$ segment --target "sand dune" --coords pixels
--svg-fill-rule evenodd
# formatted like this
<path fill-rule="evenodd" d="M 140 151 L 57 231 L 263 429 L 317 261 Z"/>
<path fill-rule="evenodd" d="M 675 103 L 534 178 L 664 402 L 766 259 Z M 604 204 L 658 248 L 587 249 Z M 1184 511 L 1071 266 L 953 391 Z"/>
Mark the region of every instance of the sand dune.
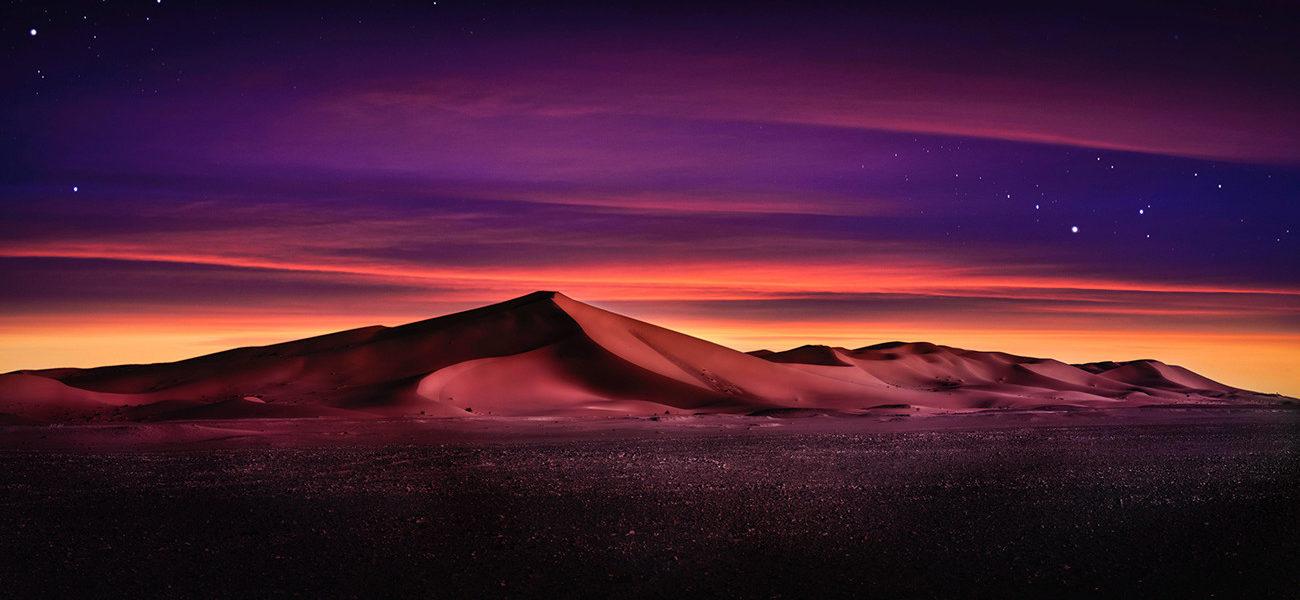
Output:
<path fill-rule="evenodd" d="M 921 409 L 1028 408 L 1043 405 L 1099 406 L 1199 402 L 1266 402 L 1279 400 L 1220 384 L 1185 369 L 1150 360 L 1077 365 L 994 352 L 977 352 L 925 343 L 887 343 L 855 349 L 807 346 L 779 352 L 759 351 L 751 355 L 590 306 L 552 292 L 538 292 L 498 304 L 397 327 L 374 326 L 262 347 L 241 348 L 172 363 L 36 370 L 0 375 L 0 416 L 12 422 L 360 416 L 605 415 L 714 412 L 865 411 L 883 405 Z"/>

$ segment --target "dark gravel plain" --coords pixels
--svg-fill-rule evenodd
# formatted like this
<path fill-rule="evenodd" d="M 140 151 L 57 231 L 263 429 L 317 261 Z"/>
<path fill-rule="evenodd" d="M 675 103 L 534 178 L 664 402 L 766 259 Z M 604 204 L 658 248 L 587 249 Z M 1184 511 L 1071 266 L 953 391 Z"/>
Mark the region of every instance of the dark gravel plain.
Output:
<path fill-rule="evenodd" d="M 0 452 L 0 597 L 55 597 L 795 597 L 1153 597 L 1300 598 L 1300 428 L 1293 413 L 1160 423 L 1126 418 L 1107 423 L 889 429 L 855 419 L 751 420 L 765 427 L 687 428 L 676 422 L 656 422 L 549 436 L 541 423 L 525 434 L 459 436 L 444 432 L 380 443 L 171 443 L 164 441 L 123 451 L 55 445 L 31 450 L 13 442 Z M 12 429 L 0 435 L 34 435 Z"/>

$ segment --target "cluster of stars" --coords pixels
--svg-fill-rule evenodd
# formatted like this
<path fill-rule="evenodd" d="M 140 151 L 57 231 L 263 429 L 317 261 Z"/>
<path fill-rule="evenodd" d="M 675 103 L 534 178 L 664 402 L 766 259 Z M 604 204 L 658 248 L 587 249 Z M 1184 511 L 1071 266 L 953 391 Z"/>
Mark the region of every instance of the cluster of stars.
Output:
<path fill-rule="evenodd" d="M 133 44 L 111 48 L 103 45 L 103 28 L 109 20 L 120 23 L 123 18 L 130 20 L 141 18 L 143 22 L 153 23 L 152 15 L 132 14 L 133 9 L 120 14 L 103 11 L 96 15 L 88 14 L 71 15 L 70 10 L 56 11 L 45 9 L 46 22 L 31 22 L 27 32 L 30 37 L 53 35 L 51 41 L 62 44 L 82 35 L 89 56 L 102 60 L 114 55 L 116 64 L 144 65 L 142 72 L 150 76 L 154 81 L 161 82 L 157 75 L 168 70 L 174 71 L 174 81 L 180 83 L 183 70 L 169 65 L 167 61 L 156 58 L 158 51 L 153 45 L 147 46 L 148 58 L 137 56 L 144 47 L 136 37 Z M 160 93 L 160 86 L 144 76 L 136 76 L 134 90 L 142 95 Z M 65 81 L 81 79 L 84 73 L 79 70 L 53 72 L 47 69 L 36 69 L 37 79 L 46 81 L 48 72 L 53 79 L 55 74 L 61 75 Z M 39 87 L 31 92 L 36 96 L 42 96 L 49 92 L 49 88 Z M 77 27 L 71 27 L 68 22 L 59 23 L 60 18 L 78 20 Z M 50 48 L 55 52 L 71 50 L 71 45 L 60 49 Z M 161 0 L 155 0 L 155 5 L 161 5 Z M 47 32 L 48 27 L 56 28 Z"/>
<path fill-rule="evenodd" d="M 1101 214 L 1109 203 L 1107 199 L 1115 193 L 1108 176 L 1122 171 L 1123 160 L 1089 152 L 1085 157 L 1093 157 L 1093 162 L 1084 164 L 1095 165 L 1095 170 L 1085 169 L 1086 173 L 1097 181 L 1092 201 L 1082 207 L 1094 214 Z M 977 190 L 972 190 L 967 183 L 997 185 L 992 178 L 972 173 L 949 171 L 954 183 L 952 191 L 956 199 L 978 199 L 980 195 Z M 1046 208 L 1068 208 L 1070 198 L 1061 199 L 1050 197 L 1039 182 L 1032 185 L 1039 196 L 1031 205 L 1035 213 L 1034 223 L 1042 223 L 1047 220 L 1045 216 L 1037 216 L 1046 212 Z M 1087 228 L 1094 234 L 1109 228 L 1114 235 L 1121 235 L 1125 223 L 1122 218 L 1116 217 L 1113 222 L 1114 227 L 1108 227 L 1104 224 L 1090 228 L 1088 223 L 1074 222 L 1057 223 L 1054 227 L 1062 227 L 1072 234 L 1080 234 Z M 996 199 L 1015 200 L 1022 198 L 1022 190 L 1002 188 L 986 191 L 994 193 Z M 943 153 L 965 150 L 961 143 L 948 146 L 940 144 L 937 151 Z M 1152 204 L 1144 204 L 1134 208 L 1127 208 L 1122 210 L 1136 210 L 1139 217 L 1146 217 L 1147 211 L 1152 209 Z M 1224 191 L 1226 183 L 1210 181 L 1207 187 L 1212 191 Z M 933 153 L 933 149 L 914 139 L 918 146 L 916 150 L 921 154 Z M 1069 176 L 1080 171 L 1076 162 L 1073 169 L 1068 167 L 1063 170 L 1064 175 Z M 903 183 L 917 184 L 917 179 L 904 173 Z M 1154 234 L 1147 232 L 1134 232 L 1143 239 L 1152 239 Z M 1200 170 L 1190 171 L 1192 178 L 1201 183 Z M 1076 204 L 1071 212 L 1078 213 L 1081 207 Z M 1144 225 L 1155 225 L 1149 221 L 1139 221 Z M 900 157 L 899 153 L 893 151 L 892 156 L 896 159 Z M 1180 193 L 1171 188 L 1170 194 Z M 957 229 L 962 229 L 960 225 L 952 225 Z M 961 181 L 962 185 L 957 185 L 956 181 Z M 919 214 L 927 214 L 922 209 Z M 950 235 L 955 232 L 946 232 Z"/>

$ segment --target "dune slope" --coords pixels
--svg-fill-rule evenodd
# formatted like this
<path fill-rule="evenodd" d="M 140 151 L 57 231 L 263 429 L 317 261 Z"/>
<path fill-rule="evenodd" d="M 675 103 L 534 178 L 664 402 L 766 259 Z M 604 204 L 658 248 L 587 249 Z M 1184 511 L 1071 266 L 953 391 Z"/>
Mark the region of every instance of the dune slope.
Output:
<path fill-rule="evenodd" d="M 810 345 L 782 352 L 744 353 L 578 302 L 556 292 L 538 292 L 494 305 L 395 327 L 373 326 L 261 347 L 240 348 L 172 363 L 36 370 L 0 375 L 0 419 L 10 422 L 284 417 L 658 414 L 688 412 L 749 412 L 797 409 L 857 411 L 880 405 L 958 409 L 1066 404 L 1100 406 L 1127 403 L 1262 401 L 1267 398 L 1214 382 L 1181 368 L 1150 361 L 1077 365 L 991 352 L 976 352 L 923 343 L 888 343 L 853 350 Z"/>

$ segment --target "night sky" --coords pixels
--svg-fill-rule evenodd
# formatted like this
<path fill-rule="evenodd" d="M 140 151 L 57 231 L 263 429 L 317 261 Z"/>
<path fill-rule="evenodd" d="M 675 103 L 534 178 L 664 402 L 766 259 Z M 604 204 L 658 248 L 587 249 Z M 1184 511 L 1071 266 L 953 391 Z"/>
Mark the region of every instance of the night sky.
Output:
<path fill-rule="evenodd" d="M 823 343 L 854 347 L 898 338 L 1081 360 L 1159 358 L 1241 387 L 1300 395 L 1300 10 L 1291 3 L 1173 3 L 1034 8 L 989 5 L 959 12 L 918 1 L 871 9 L 790 3 L 695 6 L 463 2 L 276 3 L 274 9 L 215 1 L 138 0 L 76 3 L 10 2 L 0 21 L 0 70 L 0 370 L 172 359 L 376 323 L 399 324 L 545 289 L 745 350 Z"/>

